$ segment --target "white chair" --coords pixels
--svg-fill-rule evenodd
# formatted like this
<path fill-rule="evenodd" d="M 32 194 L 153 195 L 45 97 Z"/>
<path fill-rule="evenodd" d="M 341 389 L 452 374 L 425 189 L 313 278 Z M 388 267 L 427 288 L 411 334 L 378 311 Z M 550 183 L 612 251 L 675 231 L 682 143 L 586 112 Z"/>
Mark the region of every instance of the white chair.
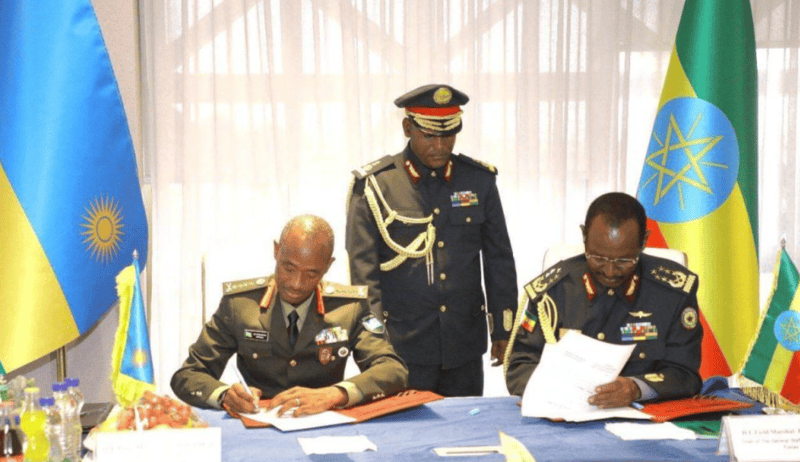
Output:
<path fill-rule="evenodd" d="M 583 244 L 567 244 L 563 243 L 551 246 L 545 253 L 543 260 L 543 271 L 560 261 L 564 260 L 585 252 Z M 682 251 L 675 249 L 645 247 L 644 253 L 654 256 L 671 260 L 684 266 L 687 266 L 687 255 Z"/>

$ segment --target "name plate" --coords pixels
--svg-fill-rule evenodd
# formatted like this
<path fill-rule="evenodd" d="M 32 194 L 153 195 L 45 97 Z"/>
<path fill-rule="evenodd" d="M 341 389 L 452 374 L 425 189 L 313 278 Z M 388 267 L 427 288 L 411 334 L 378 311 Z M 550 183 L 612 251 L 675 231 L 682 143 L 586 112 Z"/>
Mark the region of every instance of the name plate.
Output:
<path fill-rule="evenodd" d="M 172 429 L 150 430 L 139 432 L 132 431 L 112 432 L 97 432 L 94 451 L 95 462 L 140 462 L 144 460 L 161 460 L 173 462 L 221 462 L 221 428 L 194 428 L 192 429 Z"/>
<path fill-rule="evenodd" d="M 769 462 L 796 461 L 800 460 L 800 415 L 766 415 L 762 416 L 726 416 L 722 418 L 718 455 L 728 454 L 731 461 L 750 462 L 762 461 Z"/>

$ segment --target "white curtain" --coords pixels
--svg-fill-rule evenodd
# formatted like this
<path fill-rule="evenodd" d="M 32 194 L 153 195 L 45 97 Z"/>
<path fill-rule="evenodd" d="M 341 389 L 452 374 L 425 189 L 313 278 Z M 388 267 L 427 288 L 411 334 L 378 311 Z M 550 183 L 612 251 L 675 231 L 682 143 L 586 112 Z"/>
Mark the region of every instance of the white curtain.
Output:
<path fill-rule="evenodd" d="M 345 201 L 354 168 L 403 148 L 402 113 L 391 103 L 397 96 L 424 83 L 448 83 L 470 95 L 455 150 L 495 165 L 521 284 L 537 276 L 545 249 L 555 242 L 580 240 L 579 227 L 589 202 L 604 191 L 621 190 L 635 194 L 683 2 L 679 0 L 140 0 L 145 151 L 143 164 L 146 183 L 152 188 L 151 327 L 157 382 L 162 393 L 216 304 L 219 281 L 270 274 L 274 268 L 271 243 L 289 216 L 312 212 L 330 221 L 337 235 L 336 258 L 328 279 L 347 282 L 346 255 L 343 249 Z M 800 7 L 788 0 L 757 0 L 753 6 L 758 52 L 759 84 L 759 157 L 760 255 L 762 271 L 770 272 L 782 235 L 791 254 L 800 261 L 797 185 L 798 39 Z M 488 394 L 504 393 L 498 368 L 488 374 Z"/>

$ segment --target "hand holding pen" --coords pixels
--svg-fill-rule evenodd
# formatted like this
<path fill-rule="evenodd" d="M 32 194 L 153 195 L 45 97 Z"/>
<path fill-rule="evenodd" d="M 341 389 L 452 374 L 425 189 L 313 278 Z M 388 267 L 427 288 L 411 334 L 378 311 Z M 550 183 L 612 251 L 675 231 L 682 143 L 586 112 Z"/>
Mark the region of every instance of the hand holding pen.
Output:
<path fill-rule="evenodd" d="M 258 403 L 261 395 L 261 390 L 249 387 L 238 370 L 234 365 L 233 369 L 237 377 L 238 383 L 233 384 L 225 395 L 223 403 L 230 410 L 239 413 L 253 413 L 258 411 L 259 407 Z"/>

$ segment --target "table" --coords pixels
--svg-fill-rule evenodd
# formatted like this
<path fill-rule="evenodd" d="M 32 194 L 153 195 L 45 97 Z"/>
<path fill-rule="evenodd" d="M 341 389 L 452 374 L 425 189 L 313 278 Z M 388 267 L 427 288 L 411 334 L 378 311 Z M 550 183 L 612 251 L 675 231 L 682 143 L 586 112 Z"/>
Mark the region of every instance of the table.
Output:
<path fill-rule="evenodd" d="M 604 429 L 605 422 L 569 423 L 522 417 L 515 397 L 492 398 L 448 398 L 413 409 L 365 422 L 311 430 L 283 433 L 273 428 L 247 429 L 237 420 L 220 411 L 200 410 L 199 414 L 212 426 L 222 427 L 222 462 L 264 460 L 299 461 L 426 461 L 453 462 L 470 460 L 474 462 L 503 461 L 505 456 L 497 454 L 475 457 L 439 458 L 432 448 L 446 446 L 499 445 L 498 430 L 519 439 L 539 462 L 558 461 L 729 461 L 728 456 L 715 456 L 718 440 L 672 441 L 622 441 Z M 297 442 L 296 437 L 337 436 L 350 436 L 364 434 L 378 447 L 378 452 L 337 455 L 305 455 Z"/>

